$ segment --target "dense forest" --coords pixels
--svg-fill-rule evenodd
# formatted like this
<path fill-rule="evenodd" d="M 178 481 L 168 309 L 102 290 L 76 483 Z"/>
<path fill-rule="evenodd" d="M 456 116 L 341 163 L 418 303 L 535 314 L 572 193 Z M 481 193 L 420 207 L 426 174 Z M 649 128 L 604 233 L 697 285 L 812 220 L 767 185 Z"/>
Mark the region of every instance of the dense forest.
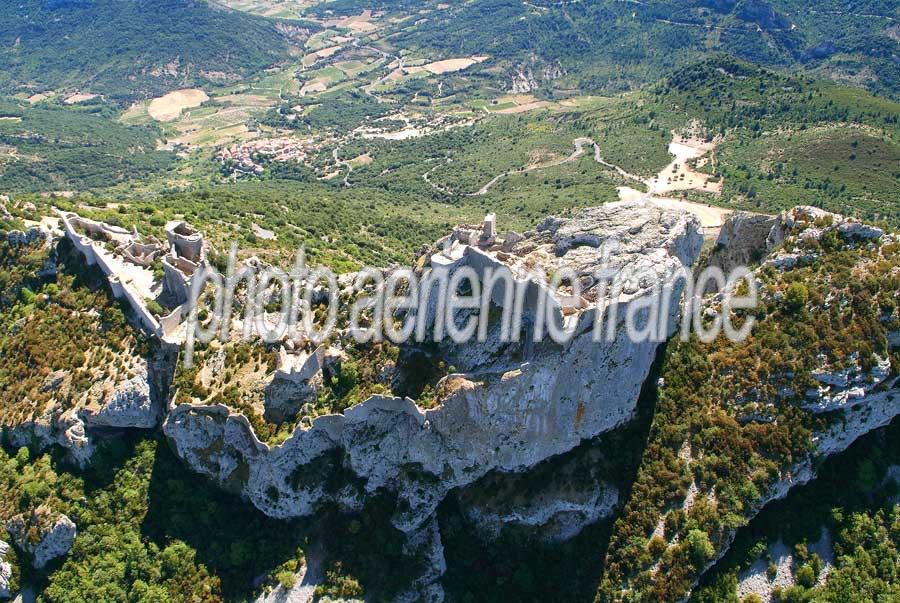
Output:
<path fill-rule="evenodd" d="M 174 153 L 157 150 L 160 138 L 160 130 L 151 126 L 124 126 L 115 121 L 110 106 L 99 103 L 67 107 L 46 102 L 35 106 L 10 99 L 0 99 L 0 189 L 10 192 L 35 191 L 61 191 L 108 187 L 119 183 L 145 179 L 172 168 Z"/>
<path fill-rule="evenodd" d="M 233 81 L 270 66 L 286 57 L 289 43 L 273 22 L 211 5 L 203 0 L 49 0 L 29 0 L 2 3 L 0 12 L 0 88 L 8 93 L 29 90 L 36 92 L 60 88 L 78 89 L 119 99 L 156 96 L 173 88 L 204 81 Z"/>
<path fill-rule="evenodd" d="M 849 80 L 862 68 L 869 74 L 861 84 L 872 90 L 894 96 L 900 83 L 900 68 L 891 57 L 897 53 L 898 43 L 888 32 L 899 16 L 896 2 L 816 2 L 816 10 L 807 10 L 807 3 L 797 0 L 671 0 L 663 2 L 618 2 L 614 0 L 562 3 L 539 0 L 527 3 L 510 0 L 489 0 L 475 3 L 455 2 L 441 3 L 450 9 L 399 34 L 400 43 L 449 55 L 485 54 L 523 66 L 537 58 L 539 67 L 559 63 L 571 77 L 563 78 L 561 88 L 571 83 L 588 90 L 620 90 L 651 81 L 675 67 L 682 66 L 712 52 L 726 52 L 744 60 L 774 67 L 809 70 Z M 322 14 L 327 10 L 350 14 L 362 5 L 387 9 L 384 1 L 359 2 L 346 0 L 313 7 L 312 12 Z"/>

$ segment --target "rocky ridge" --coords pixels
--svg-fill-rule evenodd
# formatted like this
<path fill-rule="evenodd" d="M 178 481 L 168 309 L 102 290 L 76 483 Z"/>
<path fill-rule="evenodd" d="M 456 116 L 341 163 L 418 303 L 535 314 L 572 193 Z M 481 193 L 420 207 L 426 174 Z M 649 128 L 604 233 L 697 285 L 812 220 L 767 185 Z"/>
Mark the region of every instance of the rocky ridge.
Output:
<path fill-rule="evenodd" d="M 593 307 L 577 311 L 578 333 L 569 344 L 519 344 L 520 356 L 502 352 L 493 364 L 476 369 L 480 355 L 479 345 L 465 345 L 467 363 L 457 349 L 456 360 L 474 372 L 454 375 L 454 387 L 437 408 L 423 411 L 411 400 L 378 395 L 338 415 L 319 417 L 308 430 L 301 427 L 282 446 L 270 447 L 257 440 L 246 418 L 221 406 L 180 405 L 170 412 L 163 429 L 186 464 L 245 495 L 268 515 L 283 518 L 309 514 L 326 499 L 355 505 L 361 496 L 384 488 L 397 492 L 404 510 L 393 518 L 397 528 L 414 533 L 432 514 L 448 491 L 473 482 L 491 470 L 519 472 L 629 421 L 658 346 L 656 342 L 633 343 L 627 337 L 622 319 L 611 342 L 592 342 Z M 616 237 L 625 244 L 614 257 L 617 265 L 662 270 L 691 265 L 697 257 L 703 239 L 695 217 L 638 202 L 613 204 L 580 212 L 571 218 L 550 218 L 516 245 L 520 252 L 504 253 L 457 242 L 450 262 L 442 262 L 442 268 L 508 266 L 516 274 L 518 268 L 538 260 L 547 269 L 567 264 L 589 278 L 600 265 L 601 243 Z M 336 492 L 325 492 L 321 481 L 305 477 L 322 474 L 318 466 L 335 453 L 361 484 Z M 624 293 L 620 316 L 627 312 L 627 305 L 639 296 L 637 289 Z M 677 299 L 666 310 L 671 317 L 678 317 Z"/>
<path fill-rule="evenodd" d="M 68 408 L 52 407 L 23 423 L 5 428 L 5 433 L 12 447 L 21 447 L 35 444 L 42 449 L 57 445 L 67 450 L 71 459 L 82 467 L 89 463 L 94 450 L 94 430 L 106 428 L 129 429 L 153 429 L 159 425 L 164 410 L 163 393 L 167 388 L 166 380 L 171 378 L 171 364 L 173 357 L 164 351 L 149 359 L 131 358 L 134 364 L 129 373 L 96 382 L 85 392 L 71 392 L 70 387 L 70 376 L 62 372 L 50 374 L 44 386 L 57 393 L 61 400 L 73 394 L 77 396 L 75 404 Z"/>
<path fill-rule="evenodd" d="M 407 600 L 441 600 L 438 579 L 444 570 L 443 553 L 434 512 L 449 490 L 466 487 L 491 472 L 521 474 L 546 459 L 567 453 L 580 443 L 620 427 L 632 418 L 638 396 L 659 344 L 630 342 L 619 323 L 611 342 L 590 341 L 595 309 L 581 301 L 569 306 L 551 291 L 548 296 L 560 321 L 574 324 L 576 335 L 568 344 L 498 343 L 491 341 L 461 347 L 448 340 L 440 342 L 440 351 L 457 369 L 436 408 L 421 409 L 413 399 L 376 395 L 340 415 L 320 416 L 277 447 L 259 441 L 247 417 L 223 405 L 182 404 L 168 408 L 162 428 L 180 457 L 192 469 L 245 496 L 261 511 L 277 519 L 309 515 L 322 503 L 336 503 L 346 509 L 360 509 L 368 495 L 381 490 L 395 492 L 401 502 L 393 523 L 408 534 L 408 548 L 428 559 L 430 568 L 403 597 Z M 598 284 L 594 276 L 604 243 L 615 239 L 622 245 L 609 261 L 613 269 L 649 270 L 658 274 L 696 262 L 702 241 L 698 221 L 689 215 L 635 202 L 610 204 L 562 218 L 548 217 L 534 231 L 504 239 L 462 227 L 425 254 L 424 270 L 507 268 L 517 282 L 528 279 L 527 268 L 538 265 L 550 271 L 572 266 L 581 277 L 587 302 Z M 80 463 L 90 461 L 90 428 L 154 428 L 164 411 L 162 391 L 169 367 L 152 377 L 153 363 L 143 363 L 132 377 L 96 388 L 77 410 L 42 418 L 8 431 L 13 443 L 24 444 L 34 436 L 45 445 L 62 444 Z M 806 249 L 779 249 L 787 234 L 805 223 L 799 238 L 821 238 L 831 231 L 864 245 L 883 236 L 882 230 L 813 208 L 800 208 L 773 218 L 738 213 L 724 226 L 712 261 L 728 267 L 757 259 L 782 271 L 810 258 Z M 838 453 L 860 436 L 888 423 L 900 408 L 887 363 L 869 372 L 822 369 L 820 382 L 831 390 L 817 392 L 818 413 L 844 408 L 845 419 L 817 435 L 815 443 L 819 456 Z M 492 532 L 509 523 L 537 529 L 551 542 L 573 537 L 584 526 L 610 514 L 618 505 L 617 489 L 597 481 L 586 494 L 551 492 L 525 505 L 498 512 L 473 505 L 468 515 Z M 75 526 L 62 515 L 36 546 L 14 538 L 16 546 L 34 555 L 36 567 L 69 550 Z M 815 476 L 811 459 L 790 470 L 760 501 L 759 508 Z M 640 281 L 620 293 L 620 318 L 645 292 Z M 677 301 L 668 307 L 670 334 L 675 330 L 679 308 Z M 8 529 L 21 535 L 26 519 L 18 516 Z M 337 472 L 346 477 L 337 488 L 329 478 Z M 491 300 L 502 309 L 501 295 Z"/>

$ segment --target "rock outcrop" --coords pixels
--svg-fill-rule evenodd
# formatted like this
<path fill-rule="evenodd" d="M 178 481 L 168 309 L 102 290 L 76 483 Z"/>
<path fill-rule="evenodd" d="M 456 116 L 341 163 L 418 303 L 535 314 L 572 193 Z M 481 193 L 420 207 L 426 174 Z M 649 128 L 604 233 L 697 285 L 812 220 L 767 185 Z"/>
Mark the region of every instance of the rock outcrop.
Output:
<path fill-rule="evenodd" d="M 620 443 L 631 438 L 632 426 L 627 426 L 613 434 L 608 434 L 592 440 L 571 453 L 554 457 L 525 473 L 515 474 L 495 472 L 483 478 L 474 484 L 458 491 L 456 499 L 462 512 L 475 526 L 480 537 L 491 540 L 500 536 L 504 529 L 511 529 L 547 544 L 562 543 L 574 538 L 589 526 L 614 516 L 620 505 L 621 461 Z"/>
<path fill-rule="evenodd" d="M 174 356 L 164 350 L 148 359 L 134 357 L 128 359 L 131 364 L 127 374 L 96 382 L 84 392 L 71 390 L 71 376 L 65 371 L 50 373 L 43 387 L 55 393 L 55 397 L 60 400 L 74 399 L 74 404 L 68 407 L 61 405 L 52 406 L 42 413 L 25 422 L 4 429 L 11 446 L 18 447 L 36 445 L 42 449 L 57 445 L 67 450 L 71 459 L 80 466 L 88 465 L 95 449 L 91 430 L 108 428 L 125 429 L 153 429 L 159 425 L 165 408 L 164 400 L 172 377 Z"/>
<path fill-rule="evenodd" d="M 146 360 L 138 358 L 131 377 L 115 383 L 96 384 L 87 392 L 88 402 L 80 413 L 87 427 L 102 427 L 150 429 L 156 427 L 159 423 L 163 408 L 158 397 L 151 395 L 151 372 Z"/>
<path fill-rule="evenodd" d="M 738 575 L 737 595 L 741 601 L 745 601 L 750 594 L 754 594 L 764 603 L 772 603 L 775 599 L 775 588 L 787 589 L 796 584 L 795 571 L 801 564 L 780 538 L 768 546 L 765 557 L 762 556 L 754 560 L 753 564 Z M 818 555 L 823 565 L 818 577 L 818 584 L 824 583 L 834 564 L 834 550 L 832 546 L 831 532 L 823 525 L 819 539 L 808 544 L 809 553 Z M 768 562 L 769 558 L 776 568 L 775 577 L 770 579 L 768 575 Z"/>
<path fill-rule="evenodd" d="M 37 569 L 43 569 L 50 561 L 68 553 L 72 546 L 77 532 L 75 524 L 65 515 L 53 512 L 45 507 L 39 507 L 30 513 L 18 515 L 9 520 L 5 526 L 17 548 L 32 556 L 32 566 Z"/>
<path fill-rule="evenodd" d="M 423 527 L 409 536 L 404 547 L 404 552 L 408 555 L 416 556 L 424 560 L 425 571 L 413 579 L 409 587 L 398 595 L 395 599 L 395 603 L 442 603 L 444 599 L 444 593 L 439 581 L 446 570 L 446 564 L 439 526 L 436 518 L 431 518 Z"/>
<path fill-rule="evenodd" d="M 15 594 L 12 589 L 13 569 L 10 563 L 5 560 L 10 551 L 10 545 L 0 539 L 0 599 L 11 599 Z"/>
<path fill-rule="evenodd" d="M 720 230 L 716 245 L 710 258 L 710 264 L 720 267 L 726 274 L 738 266 L 749 266 L 760 262 L 767 253 L 784 238 L 780 230 L 781 218 L 740 212 L 730 216 Z"/>
<path fill-rule="evenodd" d="M 510 87 L 510 92 L 514 94 L 527 94 L 555 80 L 565 77 L 567 73 L 564 67 L 558 61 L 550 63 L 541 63 L 533 56 L 530 61 L 515 67 L 515 73 L 511 76 Z"/>
<path fill-rule="evenodd" d="M 422 528 L 449 490 L 472 483 L 490 471 L 519 472 L 629 421 L 660 342 L 633 342 L 625 332 L 624 321 L 629 305 L 642 297 L 644 282 L 635 282 L 619 295 L 619 315 L 608 341 L 591 341 L 596 308 L 581 306 L 571 312 L 556 303 L 557 318 L 570 321 L 576 335 L 567 343 L 518 343 L 498 348 L 495 342 L 443 346 L 465 372 L 454 377 L 455 386 L 434 409 L 421 410 L 413 400 L 376 395 L 342 414 L 318 417 L 309 428 L 300 427 L 280 446 L 270 447 L 258 441 L 246 418 L 222 406 L 181 405 L 171 411 L 163 427 L 179 456 L 196 470 L 247 496 L 258 508 L 270 516 L 284 518 L 310 514 L 323 501 L 354 505 L 365 494 L 388 488 L 401 499 L 394 525 L 411 534 Z M 611 269 L 631 269 L 659 275 L 694 263 L 703 240 L 698 220 L 689 214 L 662 209 L 647 202 L 617 203 L 586 210 L 570 218 L 551 218 L 519 241 L 512 252 L 501 252 L 499 243 L 483 248 L 454 242 L 453 260 L 434 259 L 442 269 L 506 267 L 518 282 L 529 281 L 524 268 L 537 264 L 549 272 L 568 266 L 585 278 L 585 298 L 598 294 L 594 274 L 601 265 L 601 246 L 614 238 L 621 244 L 610 260 Z M 337 491 L 327 489 L 328 478 L 341 467 L 357 478 Z M 669 334 L 675 330 L 680 306 L 677 294 L 662 311 L 669 317 Z M 540 295 L 540 286 L 530 283 L 535 295 Z M 544 291 L 553 305 L 557 297 Z M 480 362 L 488 354 L 492 362 Z"/>
<path fill-rule="evenodd" d="M 812 388 L 806 392 L 807 403 L 804 408 L 812 412 L 819 414 L 853 406 L 856 401 L 864 398 L 876 388 L 885 386 L 891 387 L 896 380 L 889 383 L 885 381 L 891 376 L 891 361 L 889 357 L 881 358 L 876 355 L 877 362 L 868 372 L 860 366 L 858 353 L 854 352 L 847 360 L 844 367 L 830 370 L 822 369 L 813 372 L 812 377 L 821 384 L 818 388 Z"/>
<path fill-rule="evenodd" d="M 45 449 L 57 445 L 66 450 L 72 460 L 81 466 L 85 466 L 93 453 L 93 447 L 87 435 L 84 423 L 74 409 L 64 410 L 53 408 L 29 420 L 14 426 L 4 428 L 4 432 L 10 444 L 14 447 L 36 446 L 40 449 Z"/>
<path fill-rule="evenodd" d="M 35 227 L 25 232 L 14 230 L 6 233 L 6 238 L 9 245 L 14 246 L 32 245 L 39 241 L 49 239 L 49 234 L 43 229 Z"/>
<path fill-rule="evenodd" d="M 811 261 L 815 256 L 801 249 L 782 250 L 773 257 L 766 257 L 785 241 L 786 236 L 795 228 L 801 228 L 800 240 L 821 240 L 826 233 L 833 232 L 844 239 L 862 242 L 880 239 L 884 234 L 883 229 L 863 223 L 858 220 L 810 206 L 799 206 L 775 216 L 770 216 L 741 212 L 731 215 L 721 229 L 716 245 L 710 258 L 710 264 L 718 266 L 726 272 L 737 266 L 752 266 L 763 260 L 769 265 L 781 270 L 794 268 L 800 261 Z"/>
<path fill-rule="evenodd" d="M 531 499 L 518 501 L 508 501 L 500 508 L 491 508 L 481 505 L 473 505 L 466 509 L 468 518 L 481 528 L 488 535 L 497 537 L 504 526 L 519 526 L 528 528 L 543 541 L 549 543 L 559 543 L 567 541 L 576 536 L 587 526 L 610 516 L 617 508 L 619 501 L 618 489 L 608 484 L 589 484 L 593 487 L 571 492 L 564 491 L 540 492 Z"/>

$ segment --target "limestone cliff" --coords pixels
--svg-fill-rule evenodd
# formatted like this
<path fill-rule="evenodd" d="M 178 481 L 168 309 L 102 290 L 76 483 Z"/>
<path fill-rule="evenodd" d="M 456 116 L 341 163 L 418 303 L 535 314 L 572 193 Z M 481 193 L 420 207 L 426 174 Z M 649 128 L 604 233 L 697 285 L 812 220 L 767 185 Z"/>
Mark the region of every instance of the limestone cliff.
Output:
<path fill-rule="evenodd" d="M 464 514 L 479 528 L 479 532 L 485 539 L 494 539 L 507 527 L 518 528 L 536 536 L 542 542 L 552 544 L 565 542 L 576 536 L 586 527 L 613 516 L 620 504 L 620 491 L 612 467 L 623 462 L 613 440 L 602 437 L 573 452 L 550 460 L 530 471 L 520 474 L 493 473 L 459 493 L 459 502 Z"/>
<path fill-rule="evenodd" d="M 339 415 L 318 417 L 309 429 L 301 427 L 282 445 L 272 448 L 257 440 L 247 419 L 223 406 L 180 405 L 169 413 L 163 428 L 178 453 L 192 468 L 247 496 L 255 505 L 270 516 L 284 518 L 309 514 L 324 500 L 354 506 L 364 494 L 384 488 L 397 493 L 401 510 L 393 517 L 396 527 L 411 533 L 423 526 L 449 490 L 472 483 L 490 471 L 521 472 L 548 458 L 572 450 L 576 445 L 629 421 L 657 350 L 658 342 L 633 343 L 625 333 L 624 320 L 629 304 L 641 296 L 640 283 L 621 295 L 620 310 L 613 337 L 604 342 L 592 342 L 593 308 L 583 307 L 567 317 L 577 323 L 576 334 L 567 344 L 544 343 L 513 346 L 498 353 L 485 351 L 494 343 L 472 343 L 462 349 L 443 343 L 446 352 L 460 361 L 461 371 L 437 408 L 422 411 L 413 400 L 377 395 Z M 506 253 L 489 240 L 480 245 L 461 243 L 455 258 L 442 267 L 508 266 L 518 282 L 528 278 L 520 268 L 538 262 L 549 271 L 568 265 L 588 280 L 600 266 L 602 244 L 616 238 L 622 244 L 611 260 L 613 267 L 667 271 L 695 262 L 703 240 L 697 219 L 690 215 L 639 202 L 612 204 L 579 212 L 571 217 L 547 219 Z M 335 491 L 327 489 L 328 477 L 340 466 L 358 479 Z M 679 303 L 676 295 L 664 311 L 670 316 L 669 333 L 676 328 Z M 478 361 L 486 352 L 494 358 L 489 364 Z M 598 283 L 588 281 L 587 296 Z"/>
<path fill-rule="evenodd" d="M 121 375 L 116 374 L 96 382 L 83 392 L 73 388 L 71 375 L 63 371 L 51 372 L 43 387 L 61 401 L 74 399 L 74 403 L 53 405 L 40 414 L 16 425 L 5 428 L 6 435 L 11 445 L 17 447 L 36 445 L 41 449 L 57 445 L 67 450 L 71 459 L 82 466 L 89 463 L 94 450 L 92 432 L 101 428 L 134 429 L 151 429 L 159 426 L 165 407 L 164 401 L 172 371 L 174 356 L 170 351 L 162 350 L 148 360 L 140 357 L 127 358 L 133 365 Z"/>
<path fill-rule="evenodd" d="M 463 226 L 422 253 L 416 266 L 419 277 L 471 268 L 481 276 L 491 269 L 506 270 L 527 292 L 521 338 L 510 342 L 499 340 L 500 314 L 508 304 L 502 289 L 490 292 L 491 319 L 485 340 L 458 344 L 446 337 L 427 348 L 454 368 L 438 383 L 436 403 L 385 394 L 373 396 L 341 413 L 303 420 L 284 443 L 269 446 L 257 437 L 246 412 L 220 404 L 181 404 L 163 407 L 173 375 L 171 350 L 151 359 L 133 358 L 126 369 L 77 393 L 73 405 L 45 413 L 8 431 L 13 444 L 61 444 L 81 463 L 89 460 L 94 432 L 109 428 L 154 428 L 162 418 L 163 431 L 185 465 L 244 497 L 270 517 L 289 518 L 313 514 L 323 503 L 359 510 L 371 494 L 387 490 L 400 500 L 392 522 L 407 535 L 408 551 L 428 560 L 426 572 L 415 579 L 401 600 L 441 600 L 438 579 L 445 569 L 435 510 L 451 491 L 460 490 L 461 509 L 490 536 L 511 525 L 527 529 L 548 543 L 564 541 L 588 525 L 619 512 L 624 487 L 596 469 L 601 458 L 579 458 L 579 467 L 588 471 L 547 480 L 538 488 L 514 483 L 518 476 L 533 477 L 539 464 L 569 456 L 580 444 L 620 430 L 631 421 L 660 344 L 659 340 L 633 341 L 625 331 L 626 315 L 653 293 L 651 282 L 697 261 L 703 240 L 696 217 L 640 201 L 610 204 L 544 220 L 531 232 L 498 236 L 492 220 L 483 227 Z M 888 332 L 871 354 L 821 358 L 801 379 L 782 370 L 725 400 L 715 399 L 730 429 L 760 430 L 783 419 L 778 413 L 787 405 L 814 419 L 809 456 L 795 456 L 740 513 L 745 518 L 815 475 L 815 459 L 844 450 L 856 438 L 889 422 L 899 410 L 895 364 L 897 318 L 894 313 L 877 318 Z M 861 254 L 855 270 L 865 278 L 870 267 L 884 260 L 897 239 L 872 226 L 812 208 L 799 208 L 775 217 L 737 214 L 724 226 L 709 262 L 727 269 L 745 263 L 759 263 L 763 297 L 770 315 L 784 306 L 788 281 L 819 276 L 813 269 L 832 247 Z M 22 538 L 31 519 L 17 516 L 9 525 L 16 545 L 42 564 L 70 547 L 75 527 L 62 516 L 42 525 L 38 542 Z M 276 400 L 267 417 L 294 417 L 299 403 L 314 399 L 322 386 L 318 380 L 299 389 L 253 362 L 266 375 L 264 392 Z M 564 343 L 531 340 L 540 303 L 546 303 L 553 320 L 573 328 L 574 336 Z M 687 457 L 683 469 L 691 485 L 681 508 L 688 514 L 694 501 L 723 506 L 715 488 L 697 478 Z M 594 341 L 595 303 L 603 294 L 620 303 L 610 338 Z M 530 275 L 536 266 L 551 274 L 571 267 L 582 290 L 580 296 L 567 295 L 570 283 L 556 292 Z M 603 291 L 597 268 L 642 273 L 616 292 Z M 675 294 L 660 310 L 667 318 L 664 340 L 677 329 L 681 301 Z M 409 343 L 389 372 L 401 381 L 411 369 L 404 366 L 404 355 L 422 350 Z M 727 550 L 735 531 L 725 526 L 715 535 L 716 558 Z M 63 392 L 69 385 L 65 373 L 47 375 L 46 387 Z M 666 573 L 664 564 L 639 569 L 649 582 Z M 848 302 L 821 295 L 814 300 L 825 309 Z M 437 309 L 428 305 L 427 324 L 433 325 Z M 680 547 L 677 537 L 666 542 L 670 553 Z M 605 243 L 619 242 L 607 259 Z M 721 300 L 713 296 L 707 300 L 710 312 Z M 659 507 L 663 527 L 667 507 Z"/>

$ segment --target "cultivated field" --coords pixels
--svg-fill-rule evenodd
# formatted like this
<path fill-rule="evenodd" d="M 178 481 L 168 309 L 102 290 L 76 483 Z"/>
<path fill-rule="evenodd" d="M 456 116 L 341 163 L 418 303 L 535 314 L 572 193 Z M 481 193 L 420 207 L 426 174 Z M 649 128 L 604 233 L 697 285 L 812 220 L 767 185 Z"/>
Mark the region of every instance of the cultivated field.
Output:
<path fill-rule="evenodd" d="M 424 69 L 430 73 L 437 75 L 461 71 L 466 69 L 478 63 L 485 61 L 489 57 L 483 56 L 474 56 L 476 57 L 448 59 L 434 62 L 424 65 Z"/>
<path fill-rule="evenodd" d="M 185 89 L 171 92 L 150 102 L 147 110 L 149 115 L 157 121 L 166 122 L 175 120 L 180 116 L 183 110 L 199 106 L 210 99 L 205 92 L 199 89 Z"/>

